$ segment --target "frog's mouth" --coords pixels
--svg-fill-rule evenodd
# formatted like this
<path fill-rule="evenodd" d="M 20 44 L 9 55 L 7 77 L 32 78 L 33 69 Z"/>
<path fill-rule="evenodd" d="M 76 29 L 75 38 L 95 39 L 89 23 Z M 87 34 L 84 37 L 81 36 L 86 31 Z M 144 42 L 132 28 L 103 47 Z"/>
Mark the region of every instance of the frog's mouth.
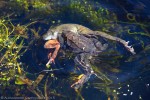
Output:
<path fill-rule="evenodd" d="M 52 34 L 53 33 L 49 34 L 48 33 L 43 36 L 43 39 L 46 40 L 57 39 L 58 32 L 55 32 Z"/>

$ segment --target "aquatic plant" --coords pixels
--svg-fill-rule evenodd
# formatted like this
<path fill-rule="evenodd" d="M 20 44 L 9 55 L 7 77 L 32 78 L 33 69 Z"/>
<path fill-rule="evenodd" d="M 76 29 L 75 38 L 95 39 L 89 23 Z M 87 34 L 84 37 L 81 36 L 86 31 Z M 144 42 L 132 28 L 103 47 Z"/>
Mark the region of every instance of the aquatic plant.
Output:
<path fill-rule="evenodd" d="M 75 0 L 77 1 L 69 0 L 63 2 L 66 2 L 66 6 L 62 9 L 61 8 L 60 13 L 67 10 L 67 12 L 71 12 L 69 14 L 72 19 L 73 20 L 75 16 L 78 16 L 78 19 L 82 19 L 82 21 L 78 23 L 80 23 L 84 25 L 84 22 L 88 22 L 86 23 L 93 27 L 93 29 L 97 29 L 103 31 L 108 32 L 109 29 L 113 26 L 117 19 L 117 16 L 113 13 L 108 10 L 109 9 L 102 7 L 97 1 L 96 3 L 92 5 L 91 1 L 87 0 Z"/>
<path fill-rule="evenodd" d="M 10 19 L 9 20 L 5 20 L 5 18 L 4 18 L 0 20 L 0 29 L 1 27 L 0 34 L 0 56 L 1 54 L 0 61 L 0 67 L 1 71 L 0 76 L 1 76 L 0 78 L 1 84 L 9 82 L 11 80 L 15 79 L 17 75 L 21 75 L 23 67 L 22 62 L 20 62 L 20 58 L 26 51 L 28 47 L 27 44 L 25 47 L 25 43 L 24 40 L 27 39 L 28 39 L 27 28 L 30 25 L 34 23 L 34 22 L 29 23 L 31 24 L 23 25 L 17 24 L 16 26 L 12 23 Z M 34 32 L 33 34 L 35 34 Z M 38 37 L 37 35 L 36 37 Z"/>
<path fill-rule="evenodd" d="M 49 0 L 30 0 L 32 1 L 26 0 L 14 0 L 11 2 L 18 3 L 18 5 L 23 6 L 21 7 L 25 7 L 23 8 L 27 11 L 34 9 L 36 10 L 37 9 L 42 10 L 43 9 L 47 10 L 51 10 L 50 4 Z"/>

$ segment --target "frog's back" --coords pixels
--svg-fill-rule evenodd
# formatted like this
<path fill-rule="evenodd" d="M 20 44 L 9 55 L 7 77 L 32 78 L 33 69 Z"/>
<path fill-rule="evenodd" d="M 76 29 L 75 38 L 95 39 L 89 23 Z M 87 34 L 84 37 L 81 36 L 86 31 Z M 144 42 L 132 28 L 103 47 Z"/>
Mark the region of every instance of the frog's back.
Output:
<path fill-rule="evenodd" d="M 77 35 L 72 32 L 67 32 L 69 33 L 65 33 L 64 35 L 67 39 L 67 41 L 66 41 L 68 46 L 72 48 L 74 48 L 72 49 L 76 52 L 83 52 L 90 53 L 92 51 L 96 50 L 96 48 L 92 40 L 88 38 L 81 34 L 82 35 Z"/>
<path fill-rule="evenodd" d="M 56 27 L 55 28 L 56 31 L 60 33 L 62 33 L 63 30 L 68 31 L 66 30 L 71 31 L 77 34 L 87 34 L 93 32 L 93 31 L 88 28 L 78 24 L 64 24 L 60 25 Z"/>

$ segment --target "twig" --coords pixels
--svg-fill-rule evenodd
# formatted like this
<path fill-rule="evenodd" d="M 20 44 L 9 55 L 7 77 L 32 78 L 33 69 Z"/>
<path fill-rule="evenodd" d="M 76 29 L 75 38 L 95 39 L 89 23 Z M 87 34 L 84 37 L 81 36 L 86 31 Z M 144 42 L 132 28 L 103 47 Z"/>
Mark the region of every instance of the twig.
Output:
<path fill-rule="evenodd" d="M 49 75 L 48 75 L 45 82 L 44 88 L 45 96 L 45 100 L 48 100 L 47 91 L 47 86 Z"/>
<path fill-rule="evenodd" d="M 40 94 L 34 89 L 31 88 L 33 87 L 28 86 L 27 89 L 38 97 L 38 99 L 43 99 L 44 98 L 42 94 Z"/>

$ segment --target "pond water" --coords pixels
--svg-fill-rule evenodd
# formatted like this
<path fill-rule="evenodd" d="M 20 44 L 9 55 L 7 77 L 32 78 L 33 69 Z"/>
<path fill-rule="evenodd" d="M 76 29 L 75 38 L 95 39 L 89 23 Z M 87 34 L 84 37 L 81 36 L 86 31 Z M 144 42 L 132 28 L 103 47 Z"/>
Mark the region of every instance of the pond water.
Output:
<path fill-rule="evenodd" d="M 148 0 L 138 1 L 140 0 L 125 0 L 121 1 L 117 0 L 32 0 L 10 0 L 6 1 L 2 0 L 0 7 L 2 12 L 1 16 L 1 20 L 4 19 L 7 21 L 0 22 L 0 27 L 4 27 L 2 23 L 6 24 L 8 31 L 12 30 L 12 23 L 17 31 L 11 31 L 13 35 L 8 36 L 11 40 L 16 40 L 12 37 L 21 35 L 22 37 L 18 39 L 15 43 L 18 44 L 23 40 L 23 47 L 20 52 L 25 51 L 16 61 L 22 64 L 18 68 L 17 66 L 17 71 L 12 74 L 12 80 L 8 81 L 4 81 L 1 79 L 9 77 L 0 73 L 0 93 L 1 99 L 23 99 L 27 98 L 32 100 L 33 99 L 39 99 L 42 95 L 45 100 L 116 100 L 149 100 L 150 88 L 150 28 L 150 1 Z M 100 53 L 98 57 L 93 57 L 91 61 L 91 65 L 93 69 L 98 76 L 92 75 L 88 82 L 85 83 L 79 90 L 75 90 L 70 87 L 77 79 L 77 77 L 83 72 L 78 69 L 74 61 L 74 57 L 77 55 L 70 52 L 59 52 L 57 57 L 55 60 L 55 64 L 51 64 L 50 68 L 47 72 L 42 71 L 46 69 L 46 64 L 48 61 L 48 57 L 49 50 L 44 48 L 45 41 L 41 39 L 42 35 L 46 33 L 50 27 L 52 28 L 65 23 L 70 23 L 79 24 L 89 28 L 90 29 L 96 31 L 102 31 L 125 40 L 130 41 L 128 45 L 132 45 L 136 53 L 137 54 L 133 55 L 125 49 L 123 45 L 115 41 L 103 38 L 98 39 L 103 43 L 108 43 L 108 48 L 104 52 Z M 15 75 L 19 77 L 25 75 L 27 79 L 35 81 L 37 77 L 42 74 L 44 76 L 40 83 L 35 87 L 38 87 L 34 89 L 30 87 L 27 90 L 28 84 L 24 84 L 20 85 L 16 84 L 16 80 Z M 0 47 L 1 52 L 0 54 L 1 58 L 0 63 L 0 71 L 3 72 L 12 70 L 12 68 L 4 68 L 6 63 L 13 61 L 6 58 L 2 56 L 6 54 L 7 48 L 3 49 Z M 20 30 L 23 27 L 24 34 L 17 34 L 18 30 L 17 30 L 18 26 Z M 0 35 L 0 43 L 6 43 L 1 41 L 4 35 Z M 22 74 L 18 73 L 21 66 Z M 6 20 L 11 20 L 11 23 L 3 23 L 8 21 Z M 0 31 L 0 32 L 4 33 L 4 31 Z M 29 38 L 25 38 L 26 35 Z M 4 63 L 2 66 L 1 62 Z M 14 66 L 13 69 L 16 69 Z"/>

